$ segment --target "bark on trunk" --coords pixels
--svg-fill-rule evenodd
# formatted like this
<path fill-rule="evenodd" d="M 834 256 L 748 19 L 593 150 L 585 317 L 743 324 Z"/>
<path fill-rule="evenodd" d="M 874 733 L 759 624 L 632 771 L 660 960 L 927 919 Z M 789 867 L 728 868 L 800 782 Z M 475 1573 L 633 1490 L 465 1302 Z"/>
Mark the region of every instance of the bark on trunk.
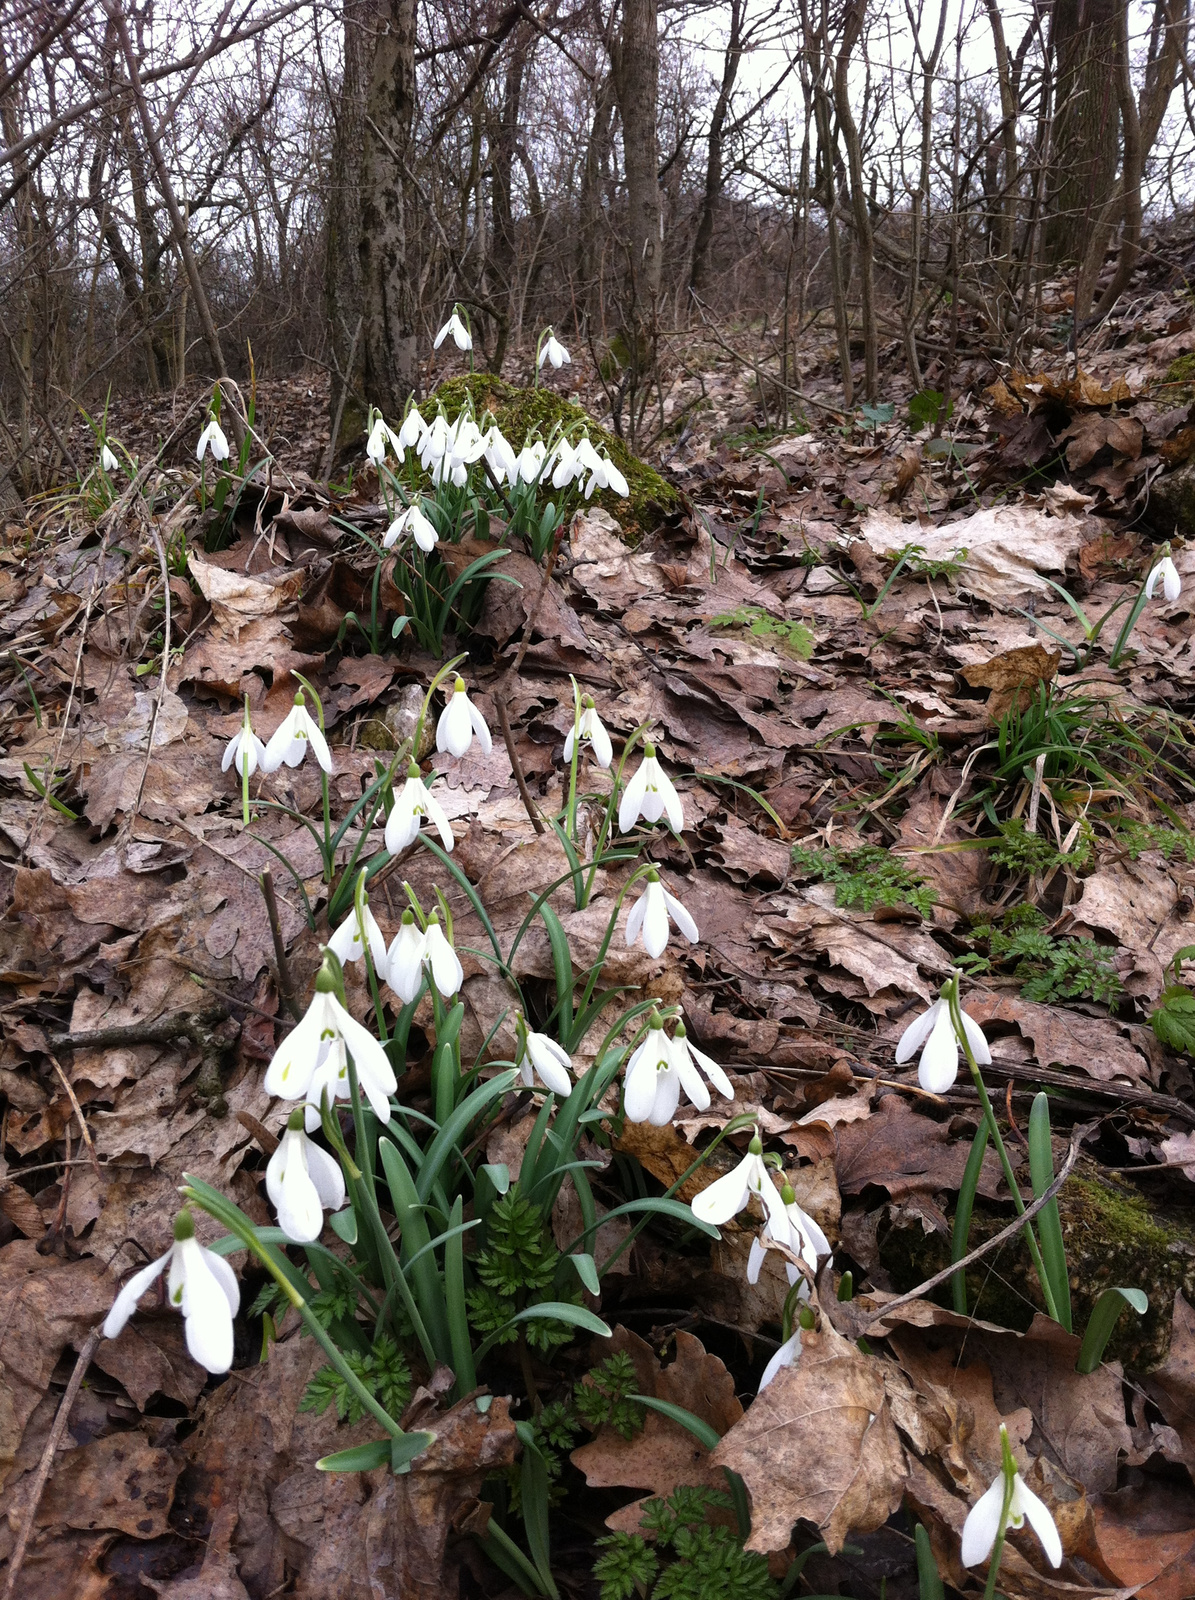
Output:
<path fill-rule="evenodd" d="M 628 239 L 631 300 L 635 319 L 640 326 L 651 326 L 660 290 L 662 257 L 661 210 L 658 174 L 657 108 L 659 64 L 657 0 L 625 0 L 622 31 L 616 66 L 616 83 L 623 129 L 625 171 L 628 197 Z"/>
<path fill-rule="evenodd" d="M 368 82 L 373 0 L 344 0 L 343 75 L 335 116 L 329 181 L 325 261 L 325 309 L 331 372 L 330 418 L 339 435 L 334 445 L 339 448 L 364 427 L 361 339 L 355 336 L 364 311 L 360 251 L 361 233 L 361 158 L 364 140 L 366 87 Z"/>
<path fill-rule="evenodd" d="M 1116 64 L 1120 6 L 1125 0 L 1057 0 L 1053 21 L 1056 108 L 1052 140 L 1050 213 L 1044 236 L 1045 259 L 1053 265 L 1084 258 L 1101 212 L 1113 195 L 1119 161 L 1119 117 Z"/>
<path fill-rule="evenodd" d="M 410 175 L 412 133 L 416 106 L 415 54 L 415 0 L 380 0 L 374 10 L 375 30 L 363 143 L 360 255 L 364 309 L 362 334 L 365 398 L 391 416 L 400 416 L 409 395 L 415 390 L 418 376 L 416 329 L 417 290 L 415 194 Z"/>
<path fill-rule="evenodd" d="M 731 0 L 730 28 L 724 58 L 723 77 L 712 115 L 708 137 L 706 177 L 701 211 L 695 238 L 689 280 L 690 292 L 697 292 L 701 289 L 708 275 L 716 209 L 721 198 L 724 178 L 724 141 L 726 120 L 741 58 L 741 42 L 744 0 Z"/>

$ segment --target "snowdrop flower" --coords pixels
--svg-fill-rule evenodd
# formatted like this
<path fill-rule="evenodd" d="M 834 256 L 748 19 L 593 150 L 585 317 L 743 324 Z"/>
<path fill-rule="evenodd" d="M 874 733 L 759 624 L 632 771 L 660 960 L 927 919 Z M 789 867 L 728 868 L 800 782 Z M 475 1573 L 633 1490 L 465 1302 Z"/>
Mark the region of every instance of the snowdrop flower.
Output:
<path fill-rule="evenodd" d="M 344 1177 L 337 1160 L 309 1139 L 303 1128 L 304 1112 L 295 1110 L 266 1169 L 267 1194 L 276 1212 L 279 1226 L 287 1237 L 297 1242 L 313 1242 L 322 1231 L 324 1210 L 337 1210 L 343 1205 L 346 1193 Z"/>
<path fill-rule="evenodd" d="M 691 1208 L 697 1220 L 714 1225 L 723 1224 L 747 1207 L 753 1196 L 760 1200 L 769 1220 L 782 1219 L 778 1225 L 783 1227 L 786 1216 L 782 1200 L 764 1164 L 762 1142 L 757 1130 L 750 1142 L 747 1153 L 731 1172 L 727 1173 L 699 1193 L 691 1202 Z"/>
<path fill-rule="evenodd" d="M 251 776 L 260 766 L 266 771 L 266 747 L 252 729 L 249 712 L 248 697 L 246 699 L 243 725 L 227 744 L 221 761 L 221 770 L 227 772 L 234 763 L 236 772 L 243 777 Z"/>
<path fill-rule="evenodd" d="M 308 1087 L 305 1104 L 305 1126 L 308 1133 L 316 1131 L 322 1124 L 322 1103 L 326 1094 L 329 1107 L 337 1101 L 347 1101 L 352 1097 L 348 1073 L 348 1062 L 343 1039 L 337 1038 L 325 1043 Z"/>
<path fill-rule="evenodd" d="M 387 958 L 387 983 L 405 1005 L 415 1000 L 423 984 L 423 962 L 426 951 L 426 936 L 417 924 L 414 912 L 409 908 L 403 912 L 399 931 L 390 947 Z"/>
<path fill-rule="evenodd" d="M 180 1308 L 184 1317 L 186 1344 L 193 1358 L 211 1373 L 228 1372 L 233 1358 L 233 1318 L 239 1308 L 239 1287 L 234 1273 L 225 1260 L 198 1243 L 190 1211 L 184 1208 L 174 1220 L 174 1242 L 168 1252 L 135 1274 L 120 1290 L 103 1325 L 103 1337 L 113 1340 L 120 1334 L 136 1307 L 138 1300 L 163 1271 L 168 1269 L 167 1294 L 171 1304 Z"/>
<path fill-rule="evenodd" d="M 229 459 L 229 445 L 217 419 L 212 416 L 201 434 L 196 450 L 197 460 L 202 462 L 209 448 L 214 461 L 220 462 Z"/>
<path fill-rule="evenodd" d="M 782 1368 L 793 1366 L 801 1355 L 801 1329 L 799 1324 L 794 1327 L 791 1337 L 781 1344 L 766 1366 L 757 1392 L 761 1393 L 772 1381 Z"/>
<path fill-rule="evenodd" d="M 324 733 L 306 710 L 304 695 L 301 690 L 295 694 L 294 706 L 266 744 L 262 768 L 267 772 L 274 772 L 283 764 L 293 768 L 302 762 L 309 746 L 313 751 L 320 767 L 327 773 L 333 773 L 333 763 Z"/>
<path fill-rule="evenodd" d="M 337 928 L 327 946 L 342 964 L 362 959 L 367 942 L 375 972 L 384 980 L 386 973 L 386 942 L 366 899 L 364 906 L 364 930 L 355 904 L 348 915 Z"/>
<path fill-rule="evenodd" d="M 391 548 L 405 533 L 410 533 L 420 548 L 426 553 L 430 553 L 438 542 L 438 535 L 434 525 L 417 505 L 411 505 L 390 523 L 382 541 L 384 548 Z"/>
<path fill-rule="evenodd" d="M 425 429 L 420 446 L 420 461 L 425 470 L 430 469 L 432 463 L 441 459 L 449 447 L 452 437 L 451 429 L 444 414 L 441 410 Z"/>
<path fill-rule="evenodd" d="M 438 349 L 447 337 L 451 335 L 458 349 L 463 352 L 470 350 L 473 344 L 471 335 L 454 309 L 449 319 L 440 329 L 434 341 L 434 348 Z"/>
<path fill-rule="evenodd" d="M 335 1041 L 341 1041 L 354 1060 L 360 1086 L 378 1119 L 384 1123 L 390 1119 L 388 1096 L 396 1091 L 397 1081 L 382 1044 L 346 1010 L 330 989 L 333 979 L 326 966 L 316 978 L 316 991 L 304 1017 L 278 1047 L 266 1071 L 264 1086 L 267 1094 L 290 1100 L 306 1099 L 318 1068 L 326 1068 L 328 1052 Z"/>
<path fill-rule="evenodd" d="M 423 782 L 418 765 L 412 761 L 408 768 L 408 776 L 387 819 L 384 838 L 387 851 L 392 855 L 396 855 L 412 843 L 419 832 L 422 818 L 426 817 L 437 830 L 445 850 L 451 852 L 454 846 L 454 839 L 450 823 L 439 802 Z"/>
<path fill-rule="evenodd" d="M 629 832 L 640 816 L 653 825 L 665 814 L 674 831 L 680 832 L 683 826 L 683 813 L 680 799 L 671 781 L 663 771 L 656 756 L 655 745 L 644 743 L 644 758 L 636 772 L 627 785 L 620 802 L 618 818 L 620 832 Z"/>
<path fill-rule="evenodd" d="M 379 411 L 375 416 L 367 438 L 366 453 L 369 460 L 379 469 L 384 461 L 388 445 L 393 450 L 401 462 L 404 452 L 397 436 L 385 421 Z"/>
<path fill-rule="evenodd" d="M 515 485 L 518 478 L 518 459 L 509 443 L 495 424 L 484 437 L 485 445 L 484 453 L 487 463 L 496 482 L 500 485 L 505 482 Z"/>
<path fill-rule="evenodd" d="M 539 478 L 547 456 L 547 447 L 541 439 L 526 443 L 516 459 L 519 479 L 525 483 L 532 483 Z"/>
<path fill-rule="evenodd" d="M 947 996 L 943 995 L 905 1029 L 896 1047 L 895 1059 L 898 1064 L 906 1062 L 921 1048 L 918 1075 L 920 1086 L 930 1093 L 943 1094 L 954 1084 L 958 1070 L 958 1045 Z M 992 1057 L 985 1037 L 979 1026 L 965 1011 L 960 1011 L 968 1044 L 978 1065 L 991 1064 Z"/>
<path fill-rule="evenodd" d="M 591 498 L 595 487 L 601 490 L 611 489 L 621 497 L 629 497 L 629 486 L 625 477 L 608 455 L 604 454 L 596 459 L 584 491 L 585 499 Z"/>
<path fill-rule="evenodd" d="M 449 999 L 459 991 L 464 977 L 463 968 L 453 946 L 441 929 L 438 917 L 434 913 L 428 920 L 425 936 L 424 960 L 428 963 L 433 984 L 444 999 Z"/>
<path fill-rule="evenodd" d="M 412 405 L 407 412 L 398 432 L 396 449 L 401 453 L 408 448 L 418 447 L 427 433 L 427 426 L 417 408 Z"/>
<path fill-rule="evenodd" d="M 645 890 L 631 910 L 626 927 L 626 943 L 629 949 L 642 935 L 643 948 L 654 960 L 663 953 L 668 941 L 669 918 L 675 923 L 678 929 L 691 944 L 695 944 L 699 937 L 697 926 L 684 905 L 664 888 L 654 868 L 648 872 Z"/>
<path fill-rule="evenodd" d="M 831 1254 L 831 1247 L 819 1225 L 797 1205 L 793 1189 L 786 1181 L 781 1190 L 782 1211 L 767 1217 L 760 1237 L 753 1240 L 749 1256 L 746 1276 L 750 1285 L 757 1282 L 767 1251 L 764 1241 L 771 1241 L 783 1245 L 795 1255 L 800 1256 L 815 1272 L 819 1256 Z M 794 1263 L 786 1260 L 785 1265 L 790 1286 L 796 1284 L 803 1275 Z"/>
<path fill-rule="evenodd" d="M 1052 1566 L 1057 1569 L 1061 1564 L 1063 1555 L 1060 1537 L 1052 1515 L 1041 1499 L 1028 1488 L 1016 1467 L 1006 1428 L 1003 1422 L 1000 1427 L 1003 1461 L 999 1474 L 968 1514 L 961 1536 L 961 1561 L 964 1566 L 971 1567 L 985 1560 L 1008 1528 L 1019 1530 L 1027 1518 Z M 1011 1492 L 1006 1513 L 1004 1500 L 1011 1485 Z"/>
<path fill-rule="evenodd" d="M 534 1077 L 538 1077 L 548 1089 L 562 1099 L 571 1095 L 574 1086 L 570 1075 L 571 1059 L 561 1045 L 547 1035 L 529 1029 L 524 1018 L 520 1014 L 516 1019 L 518 1046 L 516 1065 L 520 1066 L 521 1080 L 526 1087 L 533 1087 Z"/>
<path fill-rule="evenodd" d="M 437 726 L 437 751 L 463 757 L 468 750 L 475 733 L 483 754 L 491 753 L 492 741 L 488 727 L 480 712 L 468 698 L 463 678 L 458 675 L 455 679 L 453 690 L 439 718 Z"/>
<path fill-rule="evenodd" d="M 692 1103 L 701 1110 L 708 1109 L 710 1097 L 699 1073 L 704 1073 L 723 1098 L 734 1100 L 734 1090 L 721 1066 L 690 1043 L 683 1023 L 678 1022 L 670 1046 L 670 1052 L 682 1087 Z"/>
<path fill-rule="evenodd" d="M 547 331 L 547 338 L 540 351 L 537 365 L 541 370 L 545 361 L 549 361 L 554 369 L 559 370 L 564 364 L 571 364 L 571 358 L 568 351 L 556 338 L 553 330 L 550 327 Z"/>
<path fill-rule="evenodd" d="M 1172 603 L 1178 600 L 1181 594 L 1181 578 L 1170 556 L 1166 555 L 1160 562 L 1153 567 L 1146 580 L 1145 593 L 1147 599 L 1153 599 L 1157 584 L 1161 580 L 1165 601 Z"/>
<path fill-rule="evenodd" d="M 118 459 L 105 440 L 102 444 L 100 459 L 104 472 L 110 474 L 116 472 L 119 467 Z"/>
<path fill-rule="evenodd" d="M 671 1120 L 679 1104 L 680 1080 L 659 1013 L 653 1011 L 644 1037 L 627 1062 L 624 1087 L 624 1112 L 629 1121 L 639 1123 L 647 1122 L 655 1126 L 666 1126 Z"/>
<path fill-rule="evenodd" d="M 571 763 L 575 741 L 578 737 L 582 746 L 588 745 L 595 760 L 602 769 L 610 768 L 612 760 L 612 746 L 610 738 L 597 712 L 593 697 L 587 694 L 583 697 L 580 715 L 575 724 L 569 731 L 564 744 L 563 760 Z"/>
<path fill-rule="evenodd" d="M 553 468 L 551 481 L 554 488 L 559 489 L 566 487 L 584 470 L 578 460 L 578 453 L 566 438 L 562 438 L 558 444 L 553 456 Z"/>

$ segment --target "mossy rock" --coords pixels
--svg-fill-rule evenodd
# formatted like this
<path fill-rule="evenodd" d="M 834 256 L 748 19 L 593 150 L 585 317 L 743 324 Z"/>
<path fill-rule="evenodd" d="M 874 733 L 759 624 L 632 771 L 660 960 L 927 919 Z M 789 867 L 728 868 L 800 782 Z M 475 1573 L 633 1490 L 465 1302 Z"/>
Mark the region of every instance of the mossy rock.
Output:
<path fill-rule="evenodd" d="M 1085 1158 L 1059 1194 L 1059 1209 L 1070 1277 L 1073 1327 L 1081 1336 L 1098 1296 L 1109 1287 L 1135 1287 L 1146 1291 L 1150 1304 L 1144 1317 L 1125 1310 L 1105 1353 L 1136 1372 L 1149 1371 L 1166 1358 L 1175 1290 L 1181 1288 L 1189 1299 L 1195 1292 L 1195 1214 L 1167 1206 L 1164 1212 L 1150 1205 L 1137 1190 L 1106 1175 Z M 1037 1278 L 1021 1236 L 1016 1242 L 979 1261 L 967 1273 L 968 1307 L 977 1317 L 1020 1331 L 1027 1329 L 1035 1312 L 1044 1309 Z M 899 1292 L 909 1289 L 950 1263 L 949 1242 L 939 1233 L 924 1234 L 920 1225 L 893 1227 L 880 1240 L 881 1261 Z M 1010 1213 L 987 1208 L 977 1199 L 971 1233 L 972 1247 L 1007 1226 Z M 949 1282 L 933 1297 L 945 1306 L 951 1305 Z"/>
<path fill-rule="evenodd" d="M 1195 354 L 1188 354 L 1179 357 L 1173 361 L 1167 371 L 1164 381 L 1168 384 L 1185 383 L 1195 385 Z"/>
<path fill-rule="evenodd" d="M 594 422 L 581 407 L 544 388 L 522 388 L 509 385 L 491 374 L 478 373 L 446 381 L 433 392 L 431 402 L 442 404 L 449 419 L 455 419 L 470 394 L 477 417 L 488 411 L 517 451 L 536 429 L 545 440 L 558 424 L 570 425 L 584 423 L 596 448 L 604 449 L 625 476 L 631 493 L 627 500 L 608 491 L 596 495 L 593 501 L 614 516 L 628 541 L 636 543 L 681 508 L 677 490 L 656 471 L 633 455 L 622 441 Z"/>

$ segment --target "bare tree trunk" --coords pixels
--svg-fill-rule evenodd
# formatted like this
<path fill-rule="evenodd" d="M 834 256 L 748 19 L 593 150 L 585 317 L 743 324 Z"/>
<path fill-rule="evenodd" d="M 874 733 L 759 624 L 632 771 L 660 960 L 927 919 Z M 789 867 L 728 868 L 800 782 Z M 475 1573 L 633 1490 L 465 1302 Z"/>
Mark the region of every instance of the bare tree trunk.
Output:
<path fill-rule="evenodd" d="M 1052 194 L 1044 241 L 1045 259 L 1056 265 L 1068 260 L 1081 261 L 1087 252 L 1096 220 L 1113 193 L 1118 164 L 1118 111 L 1116 55 L 1119 30 L 1118 13 L 1125 0 L 1056 0 L 1053 16 L 1053 38 L 1055 58 L 1055 112 L 1051 156 Z"/>
<path fill-rule="evenodd" d="M 492 366 L 500 374 L 504 362 L 512 323 L 517 314 L 516 241 L 513 200 L 513 175 L 519 140 L 523 83 L 534 32 L 521 24 L 513 33 L 506 65 L 500 122 L 491 138 L 492 216 L 490 251 L 490 267 L 493 279 L 491 299 L 505 310 L 495 314 L 498 324 Z"/>
<path fill-rule="evenodd" d="M 712 113 L 707 143 L 707 162 L 704 192 L 693 249 L 689 280 L 689 290 L 696 293 L 703 285 L 708 273 L 716 209 L 722 194 L 724 171 L 723 145 L 726 120 L 742 54 L 742 25 L 746 0 L 731 0 L 730 27 L 724 58 L 723 74 L 718 96 Z"/>
<path fill-rule="evenodd" d="M 941 0 L 937 30 L 932 50 L 928 56 L 922 51 L 917 25 L 909 0 L 905 0 L 905 8 L 922 73 L 920 169 L 917 189 L 912 197 L 910 227 L 910 261 L 904 312 L 904 334 L 905 352 L 911 380 L 919 391 L 923 384 L 916 340 L 916 319 L 920 296 L 920 282 L 923 229 L 928 234 L 930 216 L 933 97 L 934 78 L 942 49 L 947 12 L 947 0 Z"/>
<path fill-rule="evenodd" d="M 365 101 L 371 39 L 369 29 L 375 0 L 344 0 L 343 31 L 343 73 L 339 94 L 332 102 L 334 122 L 328 190 L 324 283 L 326 327 L 332 373 L 328 415 L 338 434 L 333 446 L 334 453 L 363 431 L 367 420 L 359 397 L 364 388 L 359 340 L 355 336 L 363 309 L 360 245 L 361 235 L 361 161 L 365 130 Z"/>
<path fill-rule="evenodd" d="M 847 153 L 850 197 L 858 251 L 864 342 L 865 388 L 868 401 L 875 403 L 878 383 L 878 335 L 875 304 L 874 273 L 874 245 L 867 194 L 865 190 L 860 139 L 850 102 L 849 81 L 850 56 L 861 36 L 865 19 L 867 0 L 848 0 L 844 14 L 844 34 L 837 57 L 834 82 L 835 106 Z"/>
<path fill-rule="evenodd" d="M 373 10 L 377 25 L 366 104 L 362 186 L 360 254 L 364 309 L 362 336 L 366 398 L 393 416 L 400 415 L 418 379 L 416 325 L 418 280 L 414 236 L 414 187 L 411 181 L 412 137 L 416 105 L 415 52 L 416 0 L 378 0 Z"/>
<path fill-rule="evenodd" d="M 657 0 L 624 0 L 623 27 L 615 58 L 615 82 L 623 128 L 624 162 L 628 200 L 628 309 L 626 335 L 629 348 L 630 434 L 635 438 L 639 396 L 646 393 L 654 363 L 655 323 L 661 284 L 662 248 L 662 216 L 658 174 L 659 166 L 657 128 L 659 57 Z"/>
<path fill-rule="evenodd" d="M 838 206 L 834 142 L 831 126 L 832 101 L 826 80 L 827 59 L 829 51 L 826 0 L 821 0 L 821 14 L 815 27 L 806 0 L 800 0 L 805 52 L 810 75 L 817 142 L 816 177 L 815 192 L 826 214 L 827 246 L 836 332 L 842 381 L 844 406 L 849 410 L 855 401 L 850 349 L 850 329 L 847 296 L 847 277 L 838 225 Z"/>

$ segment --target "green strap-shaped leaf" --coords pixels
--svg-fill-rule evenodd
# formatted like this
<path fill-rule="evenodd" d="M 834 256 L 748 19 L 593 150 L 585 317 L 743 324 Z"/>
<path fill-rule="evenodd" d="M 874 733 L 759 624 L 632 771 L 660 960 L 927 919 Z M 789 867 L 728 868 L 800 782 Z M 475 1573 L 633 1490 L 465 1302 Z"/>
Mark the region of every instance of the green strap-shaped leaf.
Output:
<path fill-rule="evenodd" d="M 1037 1215 L 1036 1222 L 1043 1265 L 1050 1282 L 1059 1321 L 1068 1333 L 1073 1331 L 1068 1270 L 1057 1200 L 1052 1198 Z M 1031 1176 L 1035 1198 L 1040 1198 L 1053 1183 L 1054 1171 L 1048 1096 L 1040 1091 L 1033 1101 L 1029 1123 L 1029 1152 Z"/>
<path fill-rule="evenodd" d="M 1085 1332 L 1075 1370 L 1082 1374 L 1092 1373 L 1099 1365 L 1105 1349 L 1117 1322 L 1126 1306 L 1143 1316 L 1148 1307 L 1148 1296 L 1140 1289 L 1115 1287 L 1104 1290 L 1094 1307 Z"/>

